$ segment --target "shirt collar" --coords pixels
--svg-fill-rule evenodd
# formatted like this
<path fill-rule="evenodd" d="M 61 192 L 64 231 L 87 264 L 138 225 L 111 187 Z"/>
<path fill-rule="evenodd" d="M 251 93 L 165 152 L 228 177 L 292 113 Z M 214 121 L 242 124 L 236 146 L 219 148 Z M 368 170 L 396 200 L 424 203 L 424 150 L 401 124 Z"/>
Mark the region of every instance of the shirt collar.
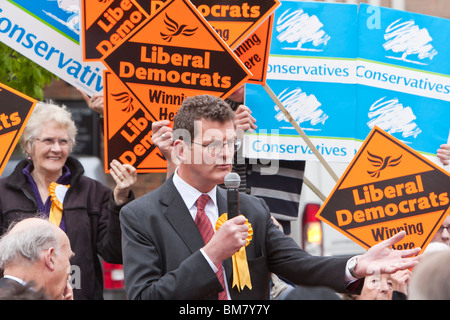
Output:
<path fill-rule="evenodd" d="M 176 188 L 180 194 L 188 209 L 192 208 L 195 204 L 195 203 L 202 193 L 190 185 L 186 182 L 177 174 L 178 168 L 175 171 L 173 178 L 173 182 Z M 214 204 L 217 208 L 216 197 L 217 186 L 216 186 L 207 193 Z"/>
<path fill-rule="evenodd" d="M 7 278 L 15 281 L 25 286 L 26 284 L 26 282 L 21 279 L 18 278 L 10 275 L 4 275 L 3 278 Z"/>

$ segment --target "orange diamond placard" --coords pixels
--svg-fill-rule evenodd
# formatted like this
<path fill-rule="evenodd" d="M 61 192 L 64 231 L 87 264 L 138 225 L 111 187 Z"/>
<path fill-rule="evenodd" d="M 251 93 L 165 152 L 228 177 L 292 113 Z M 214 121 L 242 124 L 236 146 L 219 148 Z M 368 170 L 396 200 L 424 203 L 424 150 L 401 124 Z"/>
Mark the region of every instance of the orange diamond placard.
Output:
<path fill-rule="evenodd" d="M 370 133 L 330 195 L 317 214 L 317 217 L 367 249 L 401 231 L 405 231 L 406 235 L 402 241 L 395 245 L 394 249 L 409 249 L 420 246 L 422 253 L 450 211 L 449 206 L 450 174 L 406 145 L 380 129 L 375 127 Z"/>
<path fill-rule="evenodd" d="M 167 162 L 159 150 L 153 143 L 151 138 L 152 134 L 152 122 L 155 120 L 126 87 L 115 75 L 107 71 L 104 72 L 105 90 L 104 98 L 105 103 L 104 120 L 105 172 L 109 173 L 109 165 L 113 159 L 117 159 L 122 163 L 127 163 L 133 165 L 139 173 L 160 172 L 165 172 L 167 167 Z"/>
<path fill-rule="evenodd" d="M 189 1 L 185 0 L 173 0 L 165 3 L 158 12 L 149 18 L 123 43 L 103 58 L 103 62 L 111 72 L 117 76 L 148 111 L 154 119 L 160 120 L 177 112 L 182 100 L 186 97 L 201 94 L 209 94 L 225 98 L 244 83 L 252 75 L 221 38 L 217 34 Z"/>
<path fill-rule="evenodd" d="M 37 101 L 5 85 L 0 82 L 0 174 L 1 174 L 9 159 L 16 145 L 35 106 Z"/>

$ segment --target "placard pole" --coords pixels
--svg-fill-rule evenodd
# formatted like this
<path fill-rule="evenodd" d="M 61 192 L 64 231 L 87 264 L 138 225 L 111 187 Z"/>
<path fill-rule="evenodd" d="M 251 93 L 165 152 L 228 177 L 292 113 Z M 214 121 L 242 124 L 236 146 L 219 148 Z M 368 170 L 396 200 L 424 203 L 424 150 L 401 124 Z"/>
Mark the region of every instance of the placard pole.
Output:
<path fill-rule="evenodd" d="M 263 87 L 265 90 L 280 109 L 288 120 L 311 149 L 324 167 L 335 181 L 338 182 L 339 178 L 313 144 L 309 138 L 292 117 L 288 111 L 281 102 L 272 90 L 267 84 L 264 84 Z"/>
<path fill-rule="evenodd" d="M 304 176 L 303 179 L 304 184 L 308 186 L 311 190 L 312 191 L 324 202 L 325 202 L 326 198 L 326 196 L 311 182 L 308 178 Z"/>

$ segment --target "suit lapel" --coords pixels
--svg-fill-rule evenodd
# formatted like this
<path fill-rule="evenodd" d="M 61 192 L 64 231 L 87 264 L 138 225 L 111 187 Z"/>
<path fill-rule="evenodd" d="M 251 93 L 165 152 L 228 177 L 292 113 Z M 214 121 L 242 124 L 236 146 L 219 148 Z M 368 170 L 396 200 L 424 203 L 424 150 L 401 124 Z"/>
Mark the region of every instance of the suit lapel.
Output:
<path fill-rule="evenodd" d="M 164 185 L 165 187 L 162 193 L 161 202 L 166 208 L 164 212 L 168 220 L 176 232 L 182 239 L 191 252 L 193 253 L 203 247 L 204 243 L 199 232 L 197 227 L 190 214 L 189 211 L 179 193 L 176 189 L 171 178 L 169 178 Z"/>

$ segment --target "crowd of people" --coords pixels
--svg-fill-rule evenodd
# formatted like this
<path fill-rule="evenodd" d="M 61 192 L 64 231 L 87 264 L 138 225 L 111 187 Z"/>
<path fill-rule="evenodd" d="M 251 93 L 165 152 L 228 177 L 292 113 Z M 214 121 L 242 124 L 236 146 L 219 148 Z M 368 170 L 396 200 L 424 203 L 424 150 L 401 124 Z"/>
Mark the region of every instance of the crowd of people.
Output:
<path fill-rule="evenodd" d="M 313 256 L 302 250 L 290 236 L 290 223 L 297 218 L 305 161 L 281 161 L 278 173 L 272 176 L 258 174 L 265 165 L 244 160 L 239 150 L 241 134 L 257 127 L 250 108 L 242 104 L 243 92 L 239 90 L 226 101 L 210 95 L 201 95 L 185 99 L 175 118 L 173 127 L 166 121 L 153 122 L 152 141 L 166 158 L 168 165 L 167 179 L 159 188 L 137 199 L 131 189 L 138 179 L 134 166 L 114 160 L 110 163 L 110 173 L 116 184 L 113 190 L 85 176 L 82 164 L 70 154 L 75 144 L 77 129 L 69 111 L 65 107 L 49 103 L 37 103 L 21 137 L 21 146 L 26 158 L 20 162 L 10 176 L 0 179 L 0 271 L 0 299 L 83 299 L 94 300 L 103 298 L 103 279 L 99 256 L 106 262 L 123 264 L 128 299 L 294 299 L 322 298 L 351 299 L 448 299 L 450 285 L 447 264 L 450 258 L 450 215 L 446 218 L 429 247 L 439 243 L 444 247 L 418 256 L 419 249 L 393 250 L 392 245 L 404 239 L 404 231 L 377 244 L 359 256 L 327 257 Z M 222 188 L 225 176 L 232 170 L 241 175 L 240 215 L 230 218 L 221 216 L 226 210 L 226 191 Z M 239 289 L 234 283 L 232 257 L 244 247 L 251 282 Z M 103 113 L 103 96 L 85 97 L 90 109 Z M 445 166 L 450 163 L 450 145 L 444 144 L 437 152 L 437 156 Z M 266 186 L 271 194 L 259 194 L 260 186 Z M 74 275 L 80 277 L 73 288 L 69 281 Z M 273 293 L 280 285 L 285 294 Z"/>
<path fill-rule="evenodd" d="M 64 107 L 49 103 L 38 103 L 29 119 L 21 137 L 20 144 L 26 158 L 18 163 L 11 175 L 0 180 L 0 224 L 3 234 L 16 222 L 39 214 L 46 217 L 61 229 L 69 238 L 71 247 L 75 254 L 71 259 L 71 264 L 77 266 L 81 273 L 79 289 L 74 290 L 73 298 L 78 299 L 101 299 L 103 295 L 103 280 L 102 269 L 98 256 L 111 263 L 122 263 L 121 238 L 119 215 L 121 208 L 135 198 L 131 188 L 137 179 L 136 169 L 128 164 L 122 164 L 115 160 L 110 164 L 111 174 L 117 186 L 112 190 L 103 184 L 84 175 L 84 169 L 79 161 L 70 155 L 76 140 L 77 129 L 69 111 Z M 15 263 L 17 255 L 1 258 L 5 271 L 10 263 Z M 5 242 L 4 246 L 13 246 L 18 244 L 14 242 Z M 0 251 L 2 255 L 7 249 Z"/>

